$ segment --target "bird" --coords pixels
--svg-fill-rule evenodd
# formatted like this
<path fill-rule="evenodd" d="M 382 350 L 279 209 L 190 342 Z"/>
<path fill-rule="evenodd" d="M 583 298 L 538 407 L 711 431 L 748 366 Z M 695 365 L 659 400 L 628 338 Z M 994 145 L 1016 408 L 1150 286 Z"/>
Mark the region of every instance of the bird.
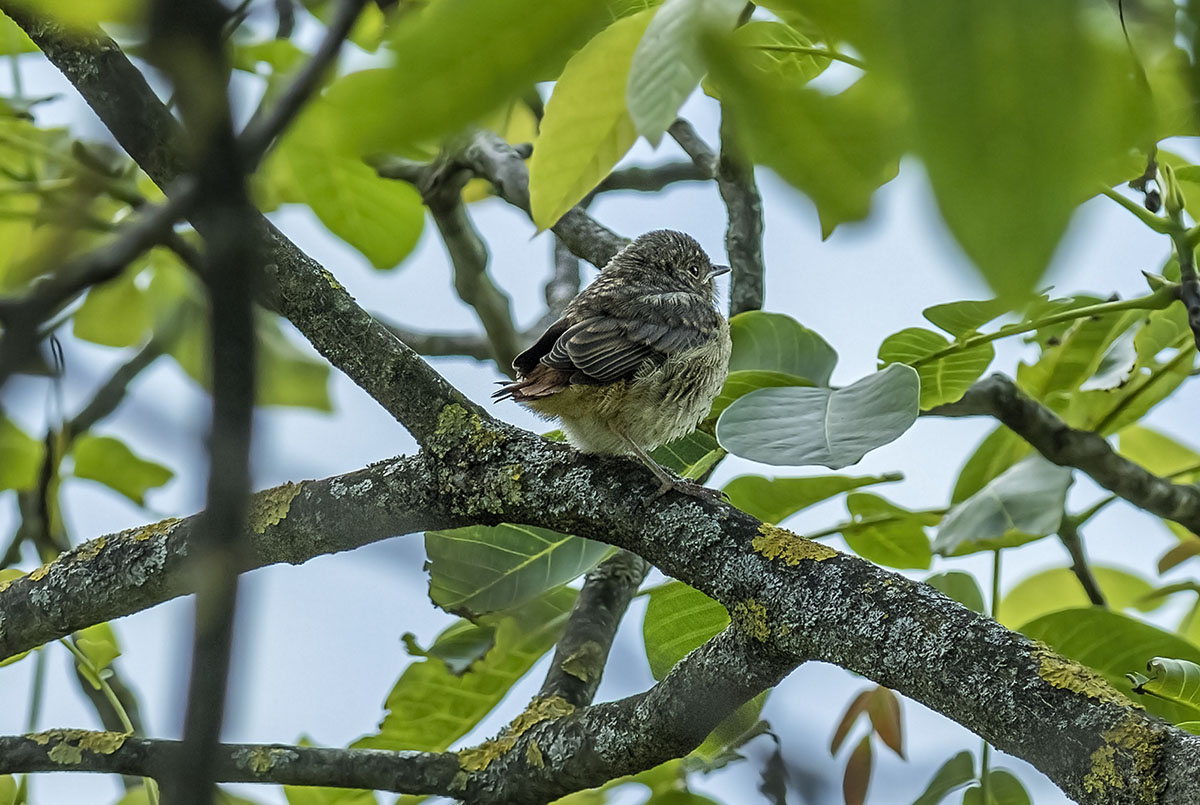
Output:
<path fill-rule="evenodd" d="M 715 307 L 717 297 L 714 279 L 731 269 L 713 263 L 694 238 L 678 231 L 654 230 L 635 239 L 613 257 L 594 280 L 575 297 L 535 343 L 512 360 L 516 378 L 491 395 L 497 400 L 512 399 L 546 419 L 557 420 L 569 443 L 585 453 L 632 456 L 640 460 L 661 483 L 654 499 L 673 489 L 693 494 L 712 493 L 702 486 L 674 477 L 648 454 L 657 447 L 691 433 L 707 414 L 726 379 L 731 348 L 728 322 Z"/>

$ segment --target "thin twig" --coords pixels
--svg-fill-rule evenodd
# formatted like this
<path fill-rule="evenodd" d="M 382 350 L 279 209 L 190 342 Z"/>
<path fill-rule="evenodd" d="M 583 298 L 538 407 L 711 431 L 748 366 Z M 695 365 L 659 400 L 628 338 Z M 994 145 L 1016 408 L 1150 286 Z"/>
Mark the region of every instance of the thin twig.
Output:
<path fill-rule="evenodd" d="M 1078 527 L 1074 520 L 1068 516 L 1063 516 L 1058 532 L 1059 539 L 1067 550 L 1072 560 L 1072 570 L 1093 605 L 1107 607 L 1105 597 L 1087 559 Z"/>
<path fill-rule="evenodd" d="M 720 194 L 727 210 L 727 223 L 725 244 L 731 267 L 730 288 L 730 317 L 750 310 L 760 310 L 763 304 L 765 268 L 763 256 L 763 222 L 762 200 L 755 181 L 753 163 L 737 152 L 733 136 L 723 115 L 721 127 L 721 148 L 716 179 Z"/>

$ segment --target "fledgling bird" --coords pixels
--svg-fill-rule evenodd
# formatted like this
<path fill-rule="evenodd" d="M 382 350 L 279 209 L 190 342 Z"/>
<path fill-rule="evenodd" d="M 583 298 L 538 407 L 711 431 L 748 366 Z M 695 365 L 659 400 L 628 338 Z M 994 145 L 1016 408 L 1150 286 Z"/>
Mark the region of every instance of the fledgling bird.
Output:
<path fill-rule="evenodd" d="M 708 412 L 726 377 L 731 348 L 728 323 L 716 309 L 714 278 L 729 271 L 727 266 L 714 266 L 696 240 L 678 231 L 658 230 L 644 234 L 620 251 L 602 270 L 597 279 L 570 301 L 561 317 L 534 344 L 512 361 L 519 378 L 493 394 L 494 398 L 515 400 L 547 419 L 557 419 L 569 442 L 583 452 L 637 456 L 661 482 L 658 496 L 674 488 L 690 493 L 709 492 L 696 484 L 682 484 L 651 458 L 648 451 L 691 432 Z"/>

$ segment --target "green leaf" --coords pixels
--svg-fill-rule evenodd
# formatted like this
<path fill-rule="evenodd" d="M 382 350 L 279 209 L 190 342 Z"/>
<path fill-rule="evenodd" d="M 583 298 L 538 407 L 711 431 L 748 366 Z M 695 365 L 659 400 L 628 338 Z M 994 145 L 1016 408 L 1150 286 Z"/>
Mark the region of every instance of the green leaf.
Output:
<path fill-rule="evenodd" d="M 837 353 L 820 335 L 800 324 L 787 315 L 760 311 L 748 311 L 733 317 L 730 321 L 732 349 L 729 365 L 730 373 L 746 370 L 763 370 L 803 378 L 818 386 L 828 386 L 831 374 L 837 362 Z"/>
<path fill-rule="evenodd" d="M 1013 587 L 1002 599 L 997 610 L 996 620 L 1011 629 L 1016 629 L 1041 616 L 1052 612 L 1089 606 L 1090 602 L 1075 574 L 1068 567 L 1045 570 L 1029 576 Z M 1130 572 L 1117 568 L 1093 565 L 1091 569 L 1109 607 L 1114 610 L 1133 608 L 1143 611 L 1151 611 L 1166 602 L 1162 599 L 1147 603 L 1142 600 L 1154 589 L 1150 582 Z"/>
<path fill-rule="evenodd" d="M 1191 471 L 1185 476 L 1177 475 L 1180 471 L 1195 467 L 1200 467 L 1200 454 L 1160 432 L 1135 424 L 1121 430 L 1119 436 L 1119 453 L 1152 473 L 1162 476 L 1175 476 L 1175 480 L 1182 481 L 1192 480 L 1196 473 Z"/>
<path fill-rule="evenodd" d="M 735 401 L 719 418 L 716 431 L 719 444 L 736 455 L 769 464 L 786 465 L 821 464 L 834 470 L 857 463 L 867 452 L 899 438 L 915 421 L 918 413 L 919 383 L 917 372 L 908 366 L 895 364 L 841 389 L 784 387 L 758 390 Z"/>
<path fill-rule="evenodd" d="M 165 466 L 139 457 L 118 439 L 88 433 L 81 436 L 72 444 L 71 453 L 74 459 L 73 474 L 79 478 L 96 480 L 120 493 L 139 505 L 144 505 L 145 492 L 166 484 L 173 476 L 173 472 Z"/>
<path fill-rule="evenodd" d="M 336 104 L 350 148 L 360 155 L 407 148 L 421 141 L 457 131 L 488 112 L 499 107 L 538 81 L 553 78 L 570 53 L 607 20 L 604 4 L 585 0 L 564 0 L 550 4 L 526 0 L 440 0 L 397 20 L 391 40 L 392 67 L 362 72 L 360 79 L 343 85 L 341 92 L 325 96 Z"/>
<path fill-rule="evenodd" d="M 1135 333 L 1134 344 L 1138 359 L 1145 365 L 1150 365 L 1165 350 L 1173 346 L 1177 346 L 1182 336 L 1190 331 L 1185 308 L 1181 305 L 1172 305 L 1165 309 L 1151 312 L 1144 323 Z"/>
<path fill-rule="evenodd" d="M 1073 480 L 1073 469 L 1055 465 L 1039 456 L 1026 458 L 991 481 L 976 494 L 954 506 L 941 523 L 933 548 L 935 553 L 950 556 L 1019 545 L 1056 532 L 1061 522 L 1067 491 Z"/>
<path fill-rule="evenodd" d="M 897 474 L 879 476 L 848 477 L 831 475 L 800 478 L 770 478 L 754 475 L 742 476 L 732 479 L 722 490 L 732 505 L 765 522 L 774 524 L 805 508 L 844 492 L 862 487 L 901 480 L 901 476 Z"/>
<path fill-rule="evenodd" d="M 114 631 L 109 623 L 100 623 L 84 629 L 76 633 L 75 642 L 76 647 L 91 663 L 92 669 L 80 664 L 79 669 L 92 683 L 96 690 L 100 688 L 100 679 L 93 679 L 93 670 L 97 673 L 104 671 L 122 653 Z"/>
<path fill-rule="evenodd" d="M 685 656 L 725 629 L 730 623 L 728 612 L 721 604 L 682 582 L 671 581 L 650 591 L 648 604 L 643 624 L 643 638 L 648 661 L 654 678 L 660 680 Z"/>
<path fill-rule="evenodd" d="M 994 769 L 989 772 L 987 805 L 1030 805 L 1030 797 L 1019 780 L 1009 772 L 1001 769 Z M 981 786 L 974 786 L 964 791 L 963 805 L 985 805 Z"/>
<path fill-rule="evenodd" d="M 977 493 L 989 482 L 1030 453 L 1032 448 L 1026 441 L 1005 426 L 998 426 L 980 444 L 961 469 L 951 499 L 951 504 L 958 503 Z"/>
<path fill-rule="evenodd" d="M 1053 406 L 1052 393 L 1074 391 L 1099 370 L 1104 354 L 1112 343 L 1137 322 L 1140 316 L 1139 311 L 1124 311 L 1076 321 L 1054 345 L 1044 348 L 1041 358 L 1032 365 L 1021 364 L 1017 376 L 1018 385 L 1029 394 Z"/>
<path fill-rule="evenodd" d="M 126 347 L 140 343 L 146 335 L 152 324 L 151 310 L 145 294 L 135 283 L 139 269 L 124 271 L 119 277 L 90 289 L 82 305 L 73 317 L 73 332 L 76 337 L 90 342 L 113 347 Z"/>
<path fill-rule="evenodd" d="M 0 775 L 0 805 L 15 805 L 17 794 L 18 789 L 16 781 L 12 775 Z"/>
<path fill-rule="evenodd" d="M 1107 391 L 1119 387 L 1129 379 L 1137 360 L 1133 334 L 1127 331 L 1120 336 L 1104 351 L 1094 373 L 1080 385 L 1080 391 L 1103 390 Z"/>
<path fill-rule="evenodd" d="M 774 371 L 756 370 L 740 370 L 729 373 L 719 395 L 715 398 L 708 414 L 705 419 L 709 421 L 715 420 L 725 409 L 737 399 L 760 388 L 772 388 L 790 386 L 811 386 L 815 384 L 805 378 Z"/>
<path fill-rule="evenodd" d="M 899 569 L 915 568 L 928 569 L 931 559 L 930 542 L 923 526 L 936 524 L 938 516 L 909 511 L 873 494 L 855 492 L 846 497 L 846 506 L 853 519 L 840 531 L 851 549 L 860 556 L 878 564 Z"/>
<path fill-rule="evenodd" d="M 549 229 L 603 179 L 632 146 L 638 136 L 625 104 L 626 84 L 634 51 L 654 13 L 649 9 L 617 21 L 595 37 L 568 61 L 546 106 L 529 164 L 529 192 L 533 220 L 539 229 Z"/>
<path fill-rule="evenodd" d="M 947 571 L 929 576 L 924 581 L 950 598 L 978 613 L 987 614 L 981 590 L 976 580 L 971 574 L 961 571 Z"/>
<path fill-rule="evenodd" d="M 378 805 L 378 800 L 374 791 L 357 790 L 341 788 L 298 786 L 283 786 L 284 794 L 288 805 Z"/>
<path fill-rule="evenodd" d="M 967 300 L 936 305 L 926 308 L 923 312 L 924 317 L 936 326 L 956 337 L 976 331 L 980 327 L 1009 311 L 1009 306 L 997 299 L 979 301 Z"/>
<path fill-rule="evenodd" d="M 430 577 L 430 596 L 435 604 L 449 612 L 468 616 L 507 609 L 527 602 L 581 575 L 592 568 L 612 550 L 608 545 L 531 526 L 501 524 L 497 526 L 471 526 L 451 530 L 426 532 L 425 541 Z"/>
<path fill-rule="evenodd" d="M 28 436 L 8 418 L 0 414 L 0 490 L 11 489 L 30 489 L 36 486 L 40 469 L 44 459 L 45 447 L 42 442 Z"/>
<path fill-rule="evenodd" d="M 1159 657 L 1155 657 L 1147 663 L 1148 676 L 1140 674 L 1127 674 L 1135 693 L 1153 696 L 1192 709 L 1196 714 L 1200 714 L 1200 665 L 1191 661 Z"/>
<path fill-rule="evenodd" d="M 746 65 L 759 71 L 776 83 L 803 86 L 826 70 L 832 60 L 828 58 L 807 53 L 804 49 L 814 49 L 814 43 L 789 23 L 770 20 L 752 20 L 734 30 L 731 39 L 737 58 Z M 719 90 L 709 78 L 701 84 L 706 93 L 719 99 Z"/>
<path fill-rule="evenodd" d="M 1038 284 L 1077 205 L 1093 194 L 1114 163 L 1123 164 L 1126 150 L 1139 143 L 1148 111 L 1134 82 L 1118 31 L 1099 32 L 1085 2 L 950 0 L 925 4 L 917 15 L 905 6 L 876 0 L 868 5 L 873 30 L 887 33 L 862 42 L 863 58 L 891 74 L 905 88 L 911 108 L 916 150 L 925 164 L 937 201 L 948 227 L 1001 299 L 1020 299 Z M 1013 166 L 1038 165 L 1038 192 L 1030 192 L 1029 175 Z"/>
<path fill-rule="evenodd" d="M 312 102 L 284 136 L 270 157 L 265 171 L 270 183 L 284 200 L 307 204 L 330 231 L 363 254 L 376 269 L 392 269 L 412 252 L 421 234 L 424 221 L 424 206 L 418 191 L 406 182 L 382 178 L 356 154 L 347 150 L 346 122 L 338 117 L 336 109 L 328 100 L 318 99 Z"/>
<path fill-rule="evenodd" d="M 939 805 L 948 794 L 972 781 L 974 777 L 974 767 L 973 758 L 970 752 L 964 751 L 957 754 L 944 763 L 938 770 L 920 797 L 914 801 L 911 805 Z"/>
<path fill-rule="evenodd" d="M 657 146 L 663 134 L 676 118 L 679 108 L 696 87 L 705 71 L 701 38 L 708 30 L 732 30 L 745 4 L 739 0 L 665 0 L 655 13 L 633 55 L 625 99 L 636 130 Z"/>
<path fill-rule="evenodd" d="M 70 26 L 89 28 L 103 22 L 116 22 L 128 25 L 140 24 L 145 18 L 148 0 L 92 0 L 86 3 L 79 3 L 74 0 L 38 0 L 36 7 L 39 12 L 54 17 L 57 21 Z"/>
<path fill-rule="evenodd" d="M 839 223 L 865 219 L 875 190 L 895 177 L 905 141 L 903 104 L 890 89 L 868 74 L 842 93 L 832 96 L 812 88 L 778 81 L 741 60 L 734 45 L 713 43 L 709 50 L 711 78 L 733 123 L 734 133 L 744 151 L 757 162 L 768 166 L 814 201 L 820 216 L 823 236 L 827 237 Z"/>
<path fill-rule="evenodd" d="M 378 733 L 355 742 L 354 747 L 396 750 L 444 751 L 469 731 L 503 699 L 510 689 L 559 638 L 577 594 L 569 588 L 560 587 L 516 609 L 482 617 L 479 626 L 459 622 L 443 632 L 429 652 L 429 658 L 409 664 L 387 697 L 387 714 L 380 725 Z M 445 641 L 461 641 L 463 630 L 486 629 L 494 633 L 494 646 L 465 673 L 456 673 L 437 657 Z"/>
<path fill-rule="evenodd" d="M 726 451 L 719 446 L 715 438 L 702 431 L 695 431 L 690 434 L 660 447 L 651 452 L 651 457 L 662 466 L 675 471 L 685 478 L 696 480 L 702 478 L 719 461 L 726 455 Z"/>
<path fill-rule="evenodd" d="M 37 46 L 19 26 L 6 15 L 0 14 L 0 55 L 18 55 L 24 53 L 35 52 L 39 50 Z M 3 799 L 0 795 L 0 805 L 9 805 Z"/>
<path fill-rule="evenodd" d="M 1177 636 L 1135 619 L 1099 608 L 1063 610 L 1045 615 L 1025 625 L 1021 632 L 1032 638 L 1041 640 L 1063 655 L 1089 666 L 1103 675 L 1111 685 L 1126 696 L 1133 696 L 1131 684 L 1125 676 L 1130 670 L 1144 668 L 1147 662 L 1156 657 L 1172 657 L 1200 664 L 1200 649 Z M 1139 700 L 1150 711 L 1173 722 L 1196 717 L 1190 709 L 1160 700 L 1144 697 Z"/>
<path fill-rule="evenodd" d="M 907 328 L 887 337 L 881 345 L 878 354 L 881 368 L 896 363 L 910 365 L 917 369 L 920 377 L 920 406 L 923 411 L 942 404 L 954 402 L 960 399 L 965 391 L 982 375 L 994 358 L 993 344 L 987 343 L 968 349 L 951 352 L 940 358 L 930 359 L 934 355 L 949 347 L 951 343 L 938 333 L 920 328 Z"/>

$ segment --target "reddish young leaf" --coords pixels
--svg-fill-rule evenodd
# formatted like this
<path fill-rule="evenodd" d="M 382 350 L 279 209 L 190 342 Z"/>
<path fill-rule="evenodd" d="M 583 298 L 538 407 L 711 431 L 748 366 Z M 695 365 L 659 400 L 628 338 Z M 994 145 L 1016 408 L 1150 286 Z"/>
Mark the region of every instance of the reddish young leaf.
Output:
<path fill-rule="evenodd" d="M 872 765 L 872 753 L 870 739 L 870 735 L 865 735 L 851 754 L 846 766 L 843 781 L 843 793 L 845 805 L 864 805 L 869 784 Z"/>
<path fill-rule="evenodd" d="M 1200 553 L 1200 539 L 1188 539 L 1180 543 L 1165 553 L 1158 562 L 1158 573 L 1164 573 L 1187 559 Z"/>
<path fill-rule="evenodd" d="M 859 715 L 865 712 L 870 700 L 871 691 L 863 691 L 855 697 L 845 712 L 833 735 L 830 747 L 831 756 L 836 754 Z"/>
<path fill-rule="evenodd" d="M 890 689 L 880 686 L 873 690 L 867 712 L 874 729 L 883 742 L 900 757 L 904 759 L 901 709 L 898 697 Z"/>

